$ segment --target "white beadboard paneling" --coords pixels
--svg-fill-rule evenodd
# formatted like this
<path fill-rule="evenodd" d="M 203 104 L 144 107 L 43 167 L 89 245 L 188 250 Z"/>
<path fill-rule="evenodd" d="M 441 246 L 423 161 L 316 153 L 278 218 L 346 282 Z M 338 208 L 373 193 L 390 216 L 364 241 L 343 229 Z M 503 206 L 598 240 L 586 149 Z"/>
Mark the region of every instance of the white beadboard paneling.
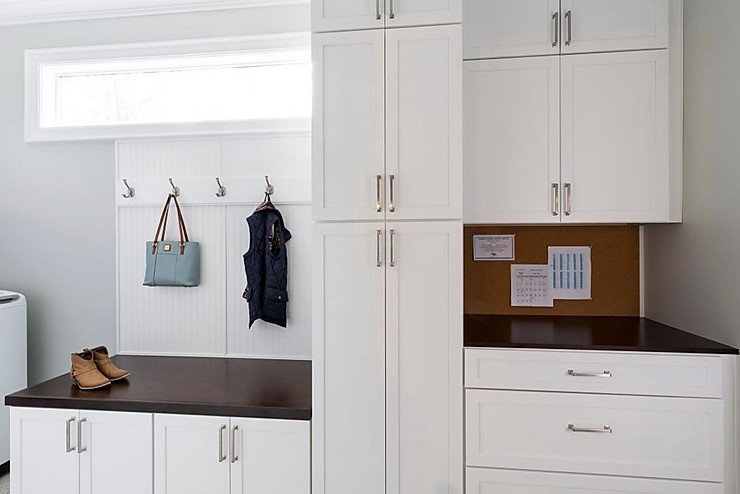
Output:
<path fill-rule="evenodd" d="M 224 176 L 243 177 L 256 177 L 260 178 L 265 175 L 276 176 L 301 177 L 308 180 L 310 175 L 311 143 L 310 132 L 287 135 L 245 136 L 225 138 L 224 143 Z"/>
<path fill-rule="evenodd" d="M 118 277 L 119 289 L 119 352 L 127 353 L 224 354 L 226 350 L 225 325 L 225 290 L 224 275 L 226 268 L 224 241 L 225 237 L 224 207 L 182 207 L 191 240 L 200 242 L 201 254 L 201 285 L 193 288 L 165 287 L 147 287 L 142 285 L 145 266 L 145 242 L 153 238 L 162 207 L 122 208 L 118 209 L 118 231 L 119 253 Z M 177 239 L 177 222 L 172 211 L 166 239 Z"/>
<path fill-rule="evenodd" d="M 155 180 L 163 178 L 172 177 L 180 179 L 190 179 L 209 178 L 221 169 L 221 139 L 170 139 L 154 141 L 118 141 L 118 174 L 121 179 L 127 177 L 140 180 Z"/>
<path fill-rule="evenodd" d="M 286 358 L 311 358 L 311 205 L 282 205 L 276 203 L 293 238 L 287 243 L 288 253 L 288 324 L 286 329 L 259 320 L 249 329 L 248 305 L 242 297 L 246 282 L 242 255 L 249 249 L 249 232 L 246 219 L 258 204 L 239 206 L 229 206 L 226 211 L 226 289 L 228 354 L 238 356 Z"/>

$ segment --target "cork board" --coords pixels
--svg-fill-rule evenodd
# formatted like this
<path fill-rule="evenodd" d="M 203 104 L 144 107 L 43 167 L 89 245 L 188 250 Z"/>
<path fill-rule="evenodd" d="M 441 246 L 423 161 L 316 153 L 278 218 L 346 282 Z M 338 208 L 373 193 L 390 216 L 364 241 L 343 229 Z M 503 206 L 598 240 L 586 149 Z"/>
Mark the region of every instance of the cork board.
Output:
<path fill-rule="evenodd" d="M 639 225 L 577 226 L 472 226 L 464 226 L 464 306 L 466 314 L 615 316 L 640 316 Z M 510 307 L 510 264 L 548 264 L 547 252 L 548 246 L 592 246 L 592 300 L 555 300 L 553 308 Z M 473 261 L 473 235 L 502 235 L 515 234 L 515 261 Z"/>

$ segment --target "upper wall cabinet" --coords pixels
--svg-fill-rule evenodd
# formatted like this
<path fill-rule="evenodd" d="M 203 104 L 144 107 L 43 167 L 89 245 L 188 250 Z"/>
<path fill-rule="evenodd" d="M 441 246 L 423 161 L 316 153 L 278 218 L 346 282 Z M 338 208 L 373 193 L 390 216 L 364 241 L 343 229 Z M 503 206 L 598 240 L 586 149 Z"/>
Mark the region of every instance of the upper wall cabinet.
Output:
<path fill-rule="evenodd" d="M 619 222 L 635 223 L 669 221 L 671 200 L 669 154 L 668 54 L 665 50 L 576 55 L 565 57 L 536 57 L 466 62 L 466 147 L 465 220 L 476 223 Z"/>
<path fill-rule="evenodd" d="M 408 219 L 458 219 L 462 217 L 462 98 L 461 37 L 460 26 L 437 26 L 421 28 L 363 31 L 314 35 L 313 46 L 314 53 L 313 186 L 313 218 L 318 221 Z"/>
<path fill-rule="evenodd" d="M 312 5 L 312 32 L 323 32 L 382 28 L 387 27 L 406 27 L 460 23 L 462 18 L 462 0 L 313 0 Z"/>
<path fill-rule="evenodd" d="M 668 48 L 669 14 L 669 0 L 465 0 L 464 7 L 465 59 L 473 59 L 614 51 Z"/>

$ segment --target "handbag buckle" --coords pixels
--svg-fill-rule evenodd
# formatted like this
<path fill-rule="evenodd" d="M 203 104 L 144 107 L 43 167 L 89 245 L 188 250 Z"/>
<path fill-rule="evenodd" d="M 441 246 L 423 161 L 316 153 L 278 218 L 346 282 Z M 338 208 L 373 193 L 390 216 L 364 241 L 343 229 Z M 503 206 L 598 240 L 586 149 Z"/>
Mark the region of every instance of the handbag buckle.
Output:
<path fill-rule="evenodd" d="M 170 252 L 172 247 L 171 244 L 165 244 L 163 249 L 165 253 L 166 252 Z"/>

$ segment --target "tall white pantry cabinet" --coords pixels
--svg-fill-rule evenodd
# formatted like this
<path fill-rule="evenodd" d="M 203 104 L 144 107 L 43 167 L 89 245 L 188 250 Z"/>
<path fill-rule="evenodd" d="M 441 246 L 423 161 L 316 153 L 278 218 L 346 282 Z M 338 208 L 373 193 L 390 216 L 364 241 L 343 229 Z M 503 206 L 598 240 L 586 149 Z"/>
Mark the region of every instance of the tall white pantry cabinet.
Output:
<path fill-rule="evenodd" d="M 313 492 L 325 494 L 413 494 L 418 493 L 463 494 L 462 293 L 462 65 L 461 0 L 326 0 L 313 3 L 314 104 L 312 178 L 315 259 L 313 277 Z"/>

